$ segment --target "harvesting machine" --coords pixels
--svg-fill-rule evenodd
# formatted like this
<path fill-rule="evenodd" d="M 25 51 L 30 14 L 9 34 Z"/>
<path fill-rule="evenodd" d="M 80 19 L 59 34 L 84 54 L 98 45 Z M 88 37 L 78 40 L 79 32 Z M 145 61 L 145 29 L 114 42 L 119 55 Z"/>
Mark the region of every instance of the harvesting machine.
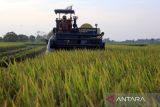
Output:
<path fill-rule="evenodd" d="M 96 27 L 99 25 L 95 24 L 95 28 L 88 27 L 86 26 L 79 28 L 77 25 L 77 21 L 78 17 L 76 16 L 71 16 L 76 13 L 75 12 L 75 11 L 71 9 L 56 9 L 54 13 L 59 15 L 59 17 L 55 19 L 56 23 L 56 27 L 53 28 L 53 36 L 51 36 L 48 42 L 48 46 L 47 47 L 48 51 L 55 49 L 69 49 L 82 48 L 101 49 L 105 49 L 105 43 L 102 42 L 102 38 L 104 34 L 104 32 L 101 33 L 99 28 Z M 67 18 L 67 15 L 69 15 L 69 18 Z M 62 18 L 61 15 L 61 14 L 63 14 Z"/>

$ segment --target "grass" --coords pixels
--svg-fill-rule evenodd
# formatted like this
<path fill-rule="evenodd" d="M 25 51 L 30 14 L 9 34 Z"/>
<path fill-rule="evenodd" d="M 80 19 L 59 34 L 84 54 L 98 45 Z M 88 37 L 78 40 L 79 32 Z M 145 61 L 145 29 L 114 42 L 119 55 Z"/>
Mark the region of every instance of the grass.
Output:
<path fill-rule="evenodd" d="M 160 93 L 160 59 L 160 45 L 150 45 L 141 47 L 139 46 L 112 45 L 108 45 L 105 50 L 83 50 L 63 51 L 65 50 L 57 51 L 43 55 L 39 56 L 34 59 L 29 59 L 21 63 L 16 63 L 10 66 L 6 69 L 1 69 L 0 74 L 0 105 L 4 106 L 23 107 L 58 107 L 86 107 L 84 106 L 93 107 L 105 107 L 105 99 L 107 93 Z"/>

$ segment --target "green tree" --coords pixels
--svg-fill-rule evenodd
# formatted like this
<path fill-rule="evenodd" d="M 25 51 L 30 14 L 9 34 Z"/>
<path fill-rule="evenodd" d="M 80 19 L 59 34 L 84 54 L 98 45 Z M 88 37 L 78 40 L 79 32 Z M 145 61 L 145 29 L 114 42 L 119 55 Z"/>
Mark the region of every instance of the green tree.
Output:
<path fill-rule="evenodd" d="M 18 41 L 25 42 L 29 40 L 28 36 L 21 34 L 19 35 L 18 36 Z"/>
<path fill-rule="evenodd" d="M 0 37 L 0 42 L 4 40 L 2 39 L 4 38 Z"/>
<path fill-rule="evenodd" d="M 7 34 L 6 32 L 6 36 L 5 34 L 3 40 L 9 42 L 14 42 L 18 41 L 18 37 L 16 33 L 12 32 L 8 32 Z"/>
<path fill-rule="evenodd" d="M 37 41 L 45 41 L 45 38 L 42 36 L 38 35 L 36 38 Z"/>
<path fill-rule="evenodd" d="M 54 35 L 53 32 L 54 31 L 50 31 L 47 36 L 47 39 L 48 41 L 50 37 Z"/>
<path fill-rule="evenodd" d="M 31 35 L 29 38 L 30 41 L 33 42 L 36 40 L 35 36 Z"/>

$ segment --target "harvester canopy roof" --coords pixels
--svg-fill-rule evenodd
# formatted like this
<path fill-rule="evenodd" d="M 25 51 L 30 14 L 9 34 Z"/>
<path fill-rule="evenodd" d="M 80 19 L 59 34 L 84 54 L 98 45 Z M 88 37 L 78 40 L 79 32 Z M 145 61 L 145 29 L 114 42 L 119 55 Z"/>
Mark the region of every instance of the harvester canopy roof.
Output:
<path fill-rule="evenodd" d="M 75 11 L 74 10 L 64 9 L 56 9 L 55 12 L 55 14 L 59 13 L 68 14 L 75 14 Z"/>

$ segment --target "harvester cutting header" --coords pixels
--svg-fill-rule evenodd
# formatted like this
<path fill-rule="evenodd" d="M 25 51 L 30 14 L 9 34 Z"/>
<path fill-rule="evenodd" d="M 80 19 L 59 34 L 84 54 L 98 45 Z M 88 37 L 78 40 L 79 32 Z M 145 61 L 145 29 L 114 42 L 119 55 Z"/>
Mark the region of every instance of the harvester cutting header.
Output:
<path fill-rule="evenodd" d="M 99 28 L 96 27 L 99 25 L 95 24 L 95 28 L 89 27 L 83 24 L 81 28 L 78 28 L 77 23 L 78 16 L 71 16 L 76 13 L 74 12 L 76 11 L 72 10 L 72 7 L 70 7 L 66 9 L 57 9 L 55 10 L 55 14 L 59 14 L 57 15 L 60 17 L 56 18 L 56 27 L 53 28 L 53 36 L 49 39 L 48 46 L 48 50 L 57 49 L 67 49 L 84 48 L 90 48 L 95 49 L 99 48 L 100 49 L 104 49 L 105 47 L 105 43 L 102 42 L 102 38 L 104 34 L 103 32 L 101 33 Z M 69 13 L 69 15 L 68 19 L 67 17 Z M 63 14 L 62 16 L 60 15 Z"/>

